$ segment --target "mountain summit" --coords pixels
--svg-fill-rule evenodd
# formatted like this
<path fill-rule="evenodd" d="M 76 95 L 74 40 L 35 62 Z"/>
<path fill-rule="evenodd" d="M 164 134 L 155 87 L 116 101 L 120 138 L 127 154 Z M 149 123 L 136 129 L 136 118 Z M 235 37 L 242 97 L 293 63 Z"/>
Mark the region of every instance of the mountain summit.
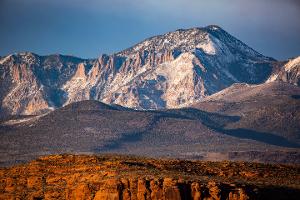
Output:
<path fill-rule="evenodd" d="M 123 51 L 110 55 L 102 55 L 97 59 L 82 59 L 70 56 L 55 55 L 41 56 L 31 53 L 20 53 L 0 58 L 0 88 L 1 114 L 37 114 L 74 102 L 84 100 L 99 100 L 109 104 L 115 104 L 138 109 L 149 109 L 176 108 L 190 105 L 202 98 L 215 93 L 235 83 L 261 83 L 267 80 L 272 71 L 272 65 L 275 60 L 262 55 L 228 33 L 218 26 L 213 25 L 202 28 L 181 29 L 147 39 Z"/>

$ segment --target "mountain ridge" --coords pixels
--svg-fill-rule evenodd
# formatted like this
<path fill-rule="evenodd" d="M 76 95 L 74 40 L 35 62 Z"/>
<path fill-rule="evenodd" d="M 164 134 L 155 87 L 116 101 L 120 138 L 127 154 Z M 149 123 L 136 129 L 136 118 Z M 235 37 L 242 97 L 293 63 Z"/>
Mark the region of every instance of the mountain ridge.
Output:
<path fill-rule="evenodd" d="M 273 65 L 277 62 L 272 58 L 264 56 L 234 37 L 218 26 L 213 25 L 201 28 L 180 29 L 157 36 L 150 37 L 135 45 L 122 51 L 110 55 L 102 54 L 98 59 L 82 59 L 77 57 L 55 54 L 47 56 L 40 56 L 28 52 L 6 56 L 0 60 L 0 89 L 1 115 L 14 114 L 40 114 L 63 106 L 73 102 L 91 99 L 102 101 L 109 104 L 114 104 L 137 109 L 157 109 L 186 107 L 203 98 L 224 89 L 234 83 L 243 82 L 254 84 L 262 83 L 268 79 L 273 70 Z"/>

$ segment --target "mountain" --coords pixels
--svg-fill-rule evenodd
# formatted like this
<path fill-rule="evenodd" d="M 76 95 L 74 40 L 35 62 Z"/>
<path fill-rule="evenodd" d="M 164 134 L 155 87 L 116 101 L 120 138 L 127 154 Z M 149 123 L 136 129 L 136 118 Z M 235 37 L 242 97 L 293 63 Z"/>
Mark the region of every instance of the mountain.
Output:
<path fill-rule="evenodd" d="M 300 116 L 299 112 L 300 106 L 299 100 L 300 88 L 284 82 L 272 82 L 258 85 L 236 84 L 198 102 L 194 104 L 189 108 L 154 110 L 136 110 L 114 105 L 109 105 L 96 101 L 90 100 L 72 103 L 47 114 L 38 116 L 20 116 L 0 121 L 0 165 L 6 165 L 26 161 L 42 155 L 66 153 L 118 153 L 157 157 L 170 157 L 190 159 L 217 160 L 237 160 L 284 163 L 300 163 L 300 128 L 299 124 Z"/>
<path fill-rule="evenodd" d="M 251 84 L 261 83 L 267 80 L 272 71 L 275 60 L 258 53 L 228 33 L 218 26 L 210 26 L 202 28 L 181 29 L 147 39 L 126 50 L 110 55 L 102 55 L 97 59 L 82 59 L 70 56 L 55 55 L 41 56 L 31 53 L 22 53 L 5 56 L 0 58 L 0 85 L 1 115 L 18 114 L 40 114 L 63 106 L 73 102 L 84 100 L 98 100 L 110 104 L 118 104 L 122 106 L 139 109 L 149 109 L 178 108 L 190 105 L 200 99 L 217 92 L 235 83 L 245 82 Z"/>
<path fill-rule="evenodd" d="M 294 85 L 300 86 L 300 56 L 285 62 L 287 63 L 282 66 L 283 67 L 277 68 L 276 68 L 277 70 L 273 73 L 272 74 L 266 82 L 279 81 L 287 82 Z"/>

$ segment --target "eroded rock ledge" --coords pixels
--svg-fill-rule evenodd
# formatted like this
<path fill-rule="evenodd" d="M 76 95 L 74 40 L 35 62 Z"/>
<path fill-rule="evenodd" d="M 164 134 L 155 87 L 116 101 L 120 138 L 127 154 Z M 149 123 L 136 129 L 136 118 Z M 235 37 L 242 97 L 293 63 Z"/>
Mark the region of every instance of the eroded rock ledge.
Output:
<path fill-rule="evenodd" d="M 300 192 L 300 166 L 276 165 L 270 165 L 254 163 L 234 162 L 212 162 L 194 161 L 151 159 L 136 157 L 109 155 L 98 156 L 76 155 L 54 155 L 52 156 L 42 157 L 27 164 L 12 167 L 0 169 L 0 199 L 66 199 L 99 200 L 105 199 L 111 200 L 127 199 L 125 200 L 152 199 L 178 200 L 183 199 L 216 199 L 238 200 L 247 199 L 295 199 L 299 198 Z"/>

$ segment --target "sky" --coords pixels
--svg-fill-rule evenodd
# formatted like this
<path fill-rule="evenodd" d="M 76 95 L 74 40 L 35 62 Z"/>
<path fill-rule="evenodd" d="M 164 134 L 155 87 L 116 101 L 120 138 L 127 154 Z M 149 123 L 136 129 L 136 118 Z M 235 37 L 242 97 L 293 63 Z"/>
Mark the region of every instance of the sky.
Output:
<path fill-rule="evenodd" d="M 213 24 L 221 26 L 225 30 L 262 54 L 281 60 L 286 59 L 300 55 L 300 0 L 170 0 L 0 0 L 0 56 L 18 52 L 30 51 L 42 55 L 54 54 L 58 53 L 78 56 L 84 58 L 95 58 L 104 53 L 110 54 L 127 48 L 149 37 L 182 28 L 203 27 Z"/>

